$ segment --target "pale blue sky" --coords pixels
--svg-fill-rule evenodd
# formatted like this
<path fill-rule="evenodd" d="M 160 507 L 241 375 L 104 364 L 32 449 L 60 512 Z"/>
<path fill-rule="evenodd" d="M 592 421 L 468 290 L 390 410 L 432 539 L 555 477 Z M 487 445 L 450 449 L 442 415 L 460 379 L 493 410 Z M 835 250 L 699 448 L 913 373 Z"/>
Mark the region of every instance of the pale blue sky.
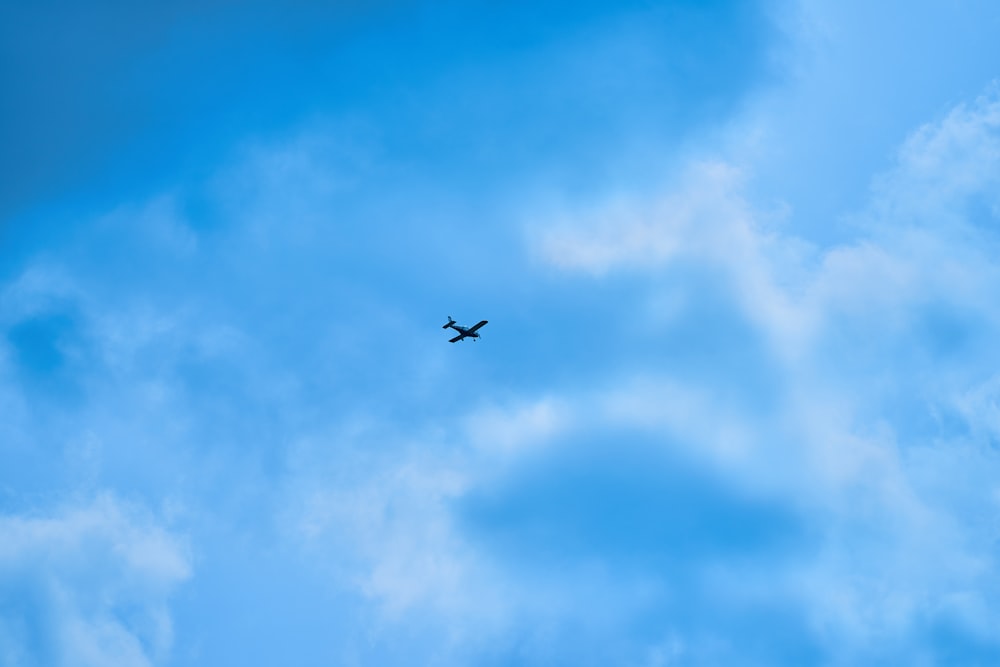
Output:
<path fill-rule="evenodd" d="M 1000 662 L 1000 588 L 996 552 L 1000 507 L 1000 307 L 1000 45 L 1000 11 L 987 1 L 937 2 L 513 2 L 180 2 L 165 8 L 51 1 L 0 7 L 0 436 L 0 665 L 718 665 L 995 664 Z M 449 314 L 465 324 L 489 318 L 482 340 L 451 345 L 441 327 Z"/>

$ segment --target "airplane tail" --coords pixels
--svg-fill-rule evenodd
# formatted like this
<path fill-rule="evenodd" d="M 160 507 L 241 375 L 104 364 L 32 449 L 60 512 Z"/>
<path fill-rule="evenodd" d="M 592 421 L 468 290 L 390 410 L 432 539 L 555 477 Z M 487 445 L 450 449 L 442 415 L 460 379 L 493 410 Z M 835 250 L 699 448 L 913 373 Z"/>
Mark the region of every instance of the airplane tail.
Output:
<path fill-rule="evenodd" d="M 450 327 L 456 323 L 455 319 L 454 321 L 449 315 L 448 317 L 448 323 L 447 323 L 441 328 L 446 329 Z"/>

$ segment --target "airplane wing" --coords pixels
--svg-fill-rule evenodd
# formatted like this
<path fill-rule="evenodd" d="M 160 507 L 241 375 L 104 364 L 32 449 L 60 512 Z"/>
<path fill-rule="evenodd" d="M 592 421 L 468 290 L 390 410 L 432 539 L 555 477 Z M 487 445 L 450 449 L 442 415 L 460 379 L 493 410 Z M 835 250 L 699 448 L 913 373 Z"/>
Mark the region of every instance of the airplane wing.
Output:
<path fill-rule="evenodd" d="M 466 333 L 474 333 L 480 328 L 489 322 L 486 320 L 482 320 L 470 328 Z"/>
<path fill-rule="evenodd" d="M 466 334 L 460 334 L 456 336 L 449 340 L 449 342 L 453 343 L 458 341 L 462 339 L 465 335 Z"/>

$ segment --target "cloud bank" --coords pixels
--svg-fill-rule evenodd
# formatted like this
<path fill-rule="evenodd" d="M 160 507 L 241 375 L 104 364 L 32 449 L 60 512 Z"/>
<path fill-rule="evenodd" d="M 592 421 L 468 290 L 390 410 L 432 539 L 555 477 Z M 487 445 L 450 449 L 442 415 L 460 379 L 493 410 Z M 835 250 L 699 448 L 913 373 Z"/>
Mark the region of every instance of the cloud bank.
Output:
<path fill-rule="evenodd" d="M 992 398 L 995 377 L 996 281 L 997 97 L 993 90 L 915 132 L 901 147 L 895 167 L 874 181 L 870 205 L 852 217 L 856 239 L 823 249 L 791 234 L 771 213 L 756 211 L 743 192 L 738 169 L 697 161 L 667 194 L 652 201 L 620 199 L 532 226 L 526 240 L 541 260 L 586 280 L 640 280 L 647 304 L 644 314 L 612 328 L 639 346 L 670 339 L 678 344 L 662 358 L 647 349 L 640 371 L 575 390 L 568 387 L 520 405 L 486 406 L 469 414 L 467 431 L 449 444 L 419 439 L 353 492 L 314 490 L 307 511 L 310 541 L 343 530 L 364 547 L 355 566 L 360 587 L 386 610 L 388 624 L 432 616 L 473 656 L 529 664 L 569 656 L 585 665 L 615 660 L 636 664 L 746 664 L 880 661 L 989 663 L 1000 655 L 994 636 L 998 621 L 994 519 L 998 503 Z"/>
<path fill-rule="evenodd" d="M 184 542 L 148 516 L 108 496 L 101 496 L 90 503 L 49 516 L 9 515 L 0 516 L 0 532 L 4 537 L 0 552 L 0 587 L 4 599 L 0 621 L 0 651 L 5 665 L 114 665 L 143 666 L 166 663 L 173 643 L 173 627 L 168 603 L 173 591 L 191 575 L 190 559 Z"/>

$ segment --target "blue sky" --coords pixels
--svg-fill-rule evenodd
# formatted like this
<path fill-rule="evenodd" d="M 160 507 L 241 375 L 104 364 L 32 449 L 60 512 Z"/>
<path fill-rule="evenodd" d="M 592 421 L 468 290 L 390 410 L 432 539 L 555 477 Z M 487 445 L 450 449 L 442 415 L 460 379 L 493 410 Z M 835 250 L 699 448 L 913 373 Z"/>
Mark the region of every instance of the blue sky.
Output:
<path fill-rule="evenodd" d="M 1000 306 L 1000 44 L 1000 12 L 990 2 L 601 2 L 178 2 L 162 8 L 49 0 L 0 7 L 0 429 L 0 663 L 18 665 L 714 665 L 997 664 L 1000 660 L 1000 484 Z M 465 324 L 489 318 L 482 341 L 450 345 L 441 327 L 449 314 Z"/>

